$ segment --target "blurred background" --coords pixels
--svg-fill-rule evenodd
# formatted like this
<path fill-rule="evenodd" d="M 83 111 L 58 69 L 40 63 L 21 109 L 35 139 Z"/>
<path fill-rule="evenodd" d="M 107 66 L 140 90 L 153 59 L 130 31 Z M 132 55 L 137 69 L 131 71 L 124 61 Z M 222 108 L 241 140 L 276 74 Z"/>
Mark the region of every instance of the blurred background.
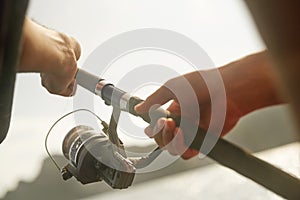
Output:
<path fill-rule="evenodd" d="M 74 180 L 64 182 L 61 178 L 59 173 L 47 157 L 44 147 L 44 138 L 51 125 L 64 114 L 73 110 L 73 99 L 61 97 L 49 94 L 41 85 L 39 74 L 18 74 L 15 91 L 12 122 L 7 139 L 0 146 L 1 169 L 0 174 L 0 199 L 125 199 L 139 198 L 148 199 L 158 198 L 165 199 L 232 199 L 281 199 L 279 197 L 253 182 L 228 169 L 222 167 L 207 158 L 203 159 L 196 158 L 186 161 L 179 159 L 170 166 L 155 172 L 137 175 L 133 185 L 129 190 L 117 191 L 111 189 L 102 182 L 84 186 Z M 263 50 L 265 47 L 256 30 L 255 26 L 243 1 L 237 0 L 220 1 L 216 0 L 192 0 L 188 1 L 172 0 L 88 0 L 84 1 L 76 0 L 31 0 L 27 15 L 42 25 L 68 34 L 74 37 L 80 42 L 83 51 L 78 66 L 82 66 L 89 55 L 94 49 L 112 37 L 124 32 L 142 28 L 158 28 L 171 30 L 183 34 L 197 43 L 205 50 L 217 67 L 255 52 Z M 268 108 L 254 112 L 241 120 L 238 125 L 226 138 L 248 150 L 255 152 L 264 159 L 276 164 L 299 176 L 299 143 L 295 143 L 295 131 L 287 105 Z M 124 136 L 127 147 L 138 151 L 151 148 L 152 141 L 145 139 L 137 141 Z M 148 55 L 155 57 L 156 62 L 168 65 L 185 65 L 182 61 L 159 55 Z M 152 59 L 131 58 L 127 65 L 146 64 Z M 113 66 L 111 73 L 118 73 L 121 66 L 126 72 L 126 60 Z M 107 121 L 110 108 L 104 108 L 96 114 L 102 115 Z M 57 144 L 53 151 L 59 161 L 64 159 L 59 155 L 61 144 Z M 144 99 L 155 88 L 151 88 L 142 95 Z"/>

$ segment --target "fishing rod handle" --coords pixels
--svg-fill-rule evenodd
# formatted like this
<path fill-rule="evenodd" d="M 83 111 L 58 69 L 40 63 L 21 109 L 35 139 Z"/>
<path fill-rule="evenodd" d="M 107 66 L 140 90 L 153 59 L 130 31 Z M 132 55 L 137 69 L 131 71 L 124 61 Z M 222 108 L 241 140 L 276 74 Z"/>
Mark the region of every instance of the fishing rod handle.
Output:
<path fill-rule="evenodd" d="M 180 127 L 184 133 L 188 134 L 184 134 L 184 138 L 185 144 L 190 147 L 189 148 L 197 150 L 200 150 L 200 148 L 204 139 L 206 132 L 207 131 L 205 131 L 195 124 L 186 119 L 181 117 L 181 116 L 171 113 L 171 112 L 160 107 L 152 110 L 146 113 L 140 114 L 135 111 L 135 106 L 143 102 L 144 100 L 134 96 L 132 96 L 129 100 L 129 108 L 128 112 L 136 116 L 141 117 L 144 121 L 149 123 L 151 127 L 154 127 L 156 122 L 161 118 L 169 118 L 173 119 L 177 127 Z"/>

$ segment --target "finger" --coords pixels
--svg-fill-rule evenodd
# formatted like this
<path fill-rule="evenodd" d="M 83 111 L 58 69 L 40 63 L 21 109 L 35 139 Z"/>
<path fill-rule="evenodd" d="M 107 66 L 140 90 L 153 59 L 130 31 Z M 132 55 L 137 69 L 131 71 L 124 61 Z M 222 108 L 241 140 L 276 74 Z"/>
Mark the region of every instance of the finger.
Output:
<path fill-rule="evenodd" d="M 192 149 L 188 149 L 180 156 L 185 160 L 189 159 L 199 154 L 199 151 Z"/>
<path fill-rule="evenodd" d="M 179 103 L 175 100 L 174 100 L 167 109 L 169 111 L 174 114 L 179 115 L 181 115 L 181 109 Z"/>
<path fill-rule="evenodd" d="M 153 128 L 151 126 L 147 126 L 149 127 L 146 127 L 144 131 L 146 135 L 150 138 L 153 138 L 154 136 L 153 132 Z"/>
<path fill-rule="evenodd" d="M 77 83 L 75 79 L 74 78 L 73 85 L 72 90 L 73 90 L 71 94 L 71 96 L 74 96 L 76 94 L 77 88 Z"/>
<path fill-rule="evenodd" d="M 67 88 L 67 90 L 66 95 L 69 96 L 74 96 L 76 92 L 77 86 L 75 78 L 69 85 Z"/>
<path fill-rule="evenodd" d="M 67 97 L 74 96 L 77 86 L 76 88 L 76 83 L 75 78 L 66 88 L 61 91 L 57 91 L 53 93 L 56 94 Z"/>
<path fill-rule="evenodd" d="M 153 129 L 153 136 L 156 142 L 161 149 L 162 147 L 163 149 L 164 145 L 162 137 L 162 131 L 164 127 L 166 119 L 164 118 L 160 118 L 157 122 L 154 128 Z"/>
<path fill-rule="evenodd" d="M 150 126 L 147 127 L 144 132 L 145 132 L 148 137 L 153 138 L 158 134 L 160 134 L 164 126 L 165 122 L 165 118 L 159 118 L 154 127 Z"/>
<path fill-rule="evenodd" d="M 148 112 L 153 105 L 158 105 L 156 104 L 162 105 L 166 103 L 173 98 L 173 94 L 167 87 L 163 86 L 162 86 L 151 95 L 143 102 L 135 106 L 135 111 L 138 113 L 143 113 Z"/>
<path fill-rule="evenodd" d="M 168 148 L 169 153 L 170 152 L 173 152 L 173 155 L 181 155 L 185 150 L 186 148 L 184 142 L 182 133 L 181 129 L 176 127 L 172 133 L 173 135 L 173 139 Z M 184 151 L 183 150 L 184 148 Z"/>
<path fill-rule="evenodd" d="M 183 133 L 184 134 L 180 128 L 176 128 L 174 142 L 172 143 L 173 145 L 174 150 L 177 150 L 177 153 L 179 156 L 180 154 L 183 159 L 189 159 L 195 156 L 199 153 L 199 151 L 192 149 L 187 148 L 185 144 L 184 137 Z"/>
<path fill-rule="evenodd" d="M 186 144 L 185 146 L 184 136 L 182 130 L 179 128 L 178 127 L 176 133 L 175 131 L 175 136 L 173 146 L 173 148 L 175 148 L 180 156 L 181 155 L 187 150 Z"/>
<path fill-rule="evenodd" d="M 46 89 L 47 89 L 48 92 L 52 94 L 56 94 L 63 91 L 63 89 L 60 89 L 60 91 L 52 80 L 51 82 L 51 75 L 46 74 L 44 73 L 40 73 L 41 81 L 42 86 Z"/>
<path fill-rule="evenodd" d="M 162 135 L 161 134 L 157 134 L 154 138 L 155 142 L 156 142 L 160 149 L 164 149 L 164 145 L 162 139 Z"/>
<path fill-rule="evenodd" d="M 173 151 L 172 144 L 171 145 L 173 138 L 174 140 L 174 133 L 176 126 L 175 122 L 171 119 L 167 119 L 165 122 L 165 124 L 162 133 L 162 140 L 165 147 L 164 148 L 168 150 L 171 155 L 177 155 L 177 151 Z"/>

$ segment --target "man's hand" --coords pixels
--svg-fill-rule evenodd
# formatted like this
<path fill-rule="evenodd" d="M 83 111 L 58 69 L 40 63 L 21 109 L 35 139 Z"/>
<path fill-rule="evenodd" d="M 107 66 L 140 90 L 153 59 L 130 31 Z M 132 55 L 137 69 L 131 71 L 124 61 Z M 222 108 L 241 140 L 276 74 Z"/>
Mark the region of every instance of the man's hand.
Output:
<path fill-rule="evenodd" d="M 57 94 L 64 96 L 69 96 L 73 94 L 75 90 L 75 76 L 77 69 L 77 60 L 79 59 L 81 51 L 79 43 L 73 38 L 63 33 L 48 29 L 26 18 L 24 22 L 23 35 L 23 40 L 21 52 L 20 64 L 18 70 L 20 72 L 39 72 L 42 79 L 42 84 L 50 93 Z"/>
<path fill-rule="evenodd" d="M 173 101 L 168 109 L 172 113 L 180 115 L 200 126 L 202 129 L 207 130 L 211 123 L 219 123 L 211 117 L 211 108 L 212 104 L 219 106 L 226 106 L 226 114 L 221 136 L 227 134 L 237 123 L 241 117 L 255 110 L 266 106 L 278 104 L 282 102 L 276 91 L 276 77 L 271 68 L 267 53 L 263 52 L 245 58 L 227 65 L 218 69 L 214 69 L 205 71 L 198 71 L 174 78 L 168 81 L 161 87 L 151 95 L 142 103 L 135 107 L 136 112 L 141 113 L 148 112 L 152 106 L 157 104 L 162 105 L 173 99 Z M 175 122 L 171 119 L 160 118 L 154 128 L 146 127 L 145 132 L 149 137 L 154 138 L 157 143 L 160 147 L 168 150 L 173 155 L 181 155 L 181 158 L 188 159 L 198 154 L 198 151 L 186 148 L 184 143 L 183 134 L 190 134 L 188 133 L 183 133 L 180 129 L 175 126 Z M 219 97 L 220 92 L 214 90 L 213 94 L 216 95 L 213 102 L 205 82 L 201 74 L 211 78 L 210 83 L 214 84 L 214 70 L 219 70 L 222 77 L 226 92 L 226 105 L 220 101 L 225 101 Z M 185 87 L 183 82 L 188 82 L 191 87 Z M 201 111 L 200 117 L 200 121 L 196 121 L 199 114 L 197 111 Z M 197 98 L 190 98 L 191 94 L 195 94 Z M 178 97 L 182 97 L 179 105 Z"/>
<path fill-rule="evenodd" d="M 167 82 L 155 92 L 151 95 L 141 104 L 136 106 L 135 108 L 138 113 L 148 112 L 153 105 L 157 104 L 162 105 L 173 99 L 173 101 L 167 110 L 175 114 L 180 115 L 200 126 L 202 129 L 207 130 L 210 124 L 211 118 L 211 107 L 212 103 L 210 97 L 209 92 L 204 80 L 200 74 L 216 73 L 212 70 L 210 71 L 194 72 L 172 79 Z M 198 154 L 197 150 L 187 148 L 184 143 L 184 134 L 190 134 L 188 133 L 183 133 L 181 129 L 177 127 L 172 119 L 160 118 L 154 128 L 146 127 L 145 132 L 149 137 L 154 138 L 157 143 L 160 147 L 168 150 L 171 155 L 180 155 L 184 159 L 188 159 Z M 222 134 L 227 133 L 236 124 L 240 117 L 239 110 L 236 109 L 234 105 L 228 104 L 227 122 L 224 127 Z M 191 87 L 189 87 L 183 82 L 188 82 Z M 201 108 L 200 121 L 199 118 L 199 112 Z M 194 92 L 195 96 L 192 98 L 193 94 Z M 193 91 L 186 91 L 191 90 Z"/>

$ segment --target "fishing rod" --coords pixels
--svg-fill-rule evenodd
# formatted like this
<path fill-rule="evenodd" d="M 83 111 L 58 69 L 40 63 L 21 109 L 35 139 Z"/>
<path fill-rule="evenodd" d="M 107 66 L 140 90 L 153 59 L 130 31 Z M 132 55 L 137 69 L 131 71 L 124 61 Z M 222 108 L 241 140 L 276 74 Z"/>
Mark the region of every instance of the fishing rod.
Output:
<path fill-rule="evenodd" d="M 144 167 L 151 163 L 161 153 L 161 149 L 157 148 L 149 155 L 145 157 L 136 159 L 127 157 L 122 149 L 124 149 L 123 144 L 120 140 L 117 135 L 116 129 L 119 118 L 120 112 L 127 112 L 133 115 L 141 118 L 150 125 L 154 125 L 160 117 L 171 118 L 175 121 L 177 127 L 181 128 L 184 134 L 184 141 L 188 147 L 199 151 L 206 135 L 205 131 L 188 120 L 161 108 L 156 109 L 147 113 L 141 114 L 135 112 L 134 107 L 144 101 L 123 91 L 116 87 L 111 83 L 82 69 L 79 69 L 76 76 L 76 83 L 104 100 L 105 104 L 113 107 L 113 113 L 109 124 L 104 125 L 105 132 L 109 136 L 104 145 L 103 141 L 104 135 L 100 137 L 99 141 L 92 144 L 86 142 L 87 145 L 85 153 L 80 157 L 78 148 L 72 149 L 71 142 L 74 145 L 79 137 L 81 131 L 85 129 L 84 127 L 78 127 L 69 133 L 63 144 L 68 143 L 63 147 L 66 157 L 77 152 L 77 158 L 73 158 L 73 162 L 63 169 L 65 179 L 75 176 L 79 181 L 87 173 L 88 167 L 78 169 L 90 160 L 94 160 L 90 158 L 84 161 L 85 157 L 91 156 L 87 153 L 87 149 L 92 149 L 93 145 L 103 143 L 102 147 L 99 146 L 102 150 L 101 160 L 105 153 L 107 157 L 106 160 L 118 160 L 119 164 L 113 163 L 109 169 L 104 167 L 101 173 L 103 179 L 114 188 L 126 188 L 131 185 L 135 173 L 135 169 Z M 216 143 L 210 152 L 206 155 L 220 164 L 229 168 L 250 179 L 283 197 L 290 199 L 298 199 L 300 196 L 300 180 L 294 176 L 287 173 L 269 163 L 262 160 L 234 144 L 222 138 L 218 138 Z M 115 179 L 114 175 L 109 177 L 103 171 L 110 170 L 117 165 L 122 165 L 121 170 L 116 170 L 112 173 L 118 173 L 119 179 Z M 112 147 L 107 147 L 108 141 L 118 147 L 122 150 L 115 150 L 107 151 Z M 80 181 L 83 183 L 99 181 L 99 178 L 87 181 Z M 97 164 L 103 167 L 103 163 Z"/>

